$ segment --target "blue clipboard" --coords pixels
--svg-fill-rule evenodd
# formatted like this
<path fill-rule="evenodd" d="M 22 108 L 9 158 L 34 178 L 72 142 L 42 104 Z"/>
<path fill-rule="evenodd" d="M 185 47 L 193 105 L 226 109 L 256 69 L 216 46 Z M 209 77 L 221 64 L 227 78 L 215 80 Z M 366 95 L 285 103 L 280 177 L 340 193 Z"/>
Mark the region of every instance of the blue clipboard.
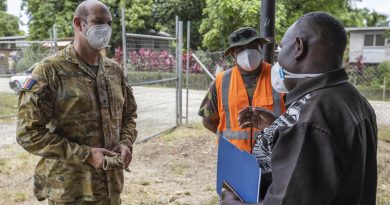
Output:
<path fill-rule="evenodd" d="M 224 182 L 228 184 L 235 192 L 244 203 L 258 203 L 259 201 L 260 186 L 261 176 L 261 169 L 258 165 L 256 158 L 251 154 L 245 151 L 241 150 L 231 143 L 224 137 L 220 137 L 219 140 L 218 152 L 217 171 L 217 183 L 216 185 L 218 194 L 222 197 L 222 187 Z"/>

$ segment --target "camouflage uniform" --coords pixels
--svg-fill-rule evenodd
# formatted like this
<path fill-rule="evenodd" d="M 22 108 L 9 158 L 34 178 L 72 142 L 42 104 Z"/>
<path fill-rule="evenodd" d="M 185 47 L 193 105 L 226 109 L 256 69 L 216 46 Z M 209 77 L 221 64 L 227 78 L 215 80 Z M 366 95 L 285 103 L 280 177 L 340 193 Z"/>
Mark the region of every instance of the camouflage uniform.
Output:
<path fill-rule="evenodd" d="M 85 63 L 78 58 L 72 44 L 62 50 L 37 64 L 32 74 L 32 86 L 23 87 L 20 94 L 17 130 L 17 142 L 30 153 L 42 156 L 36 167 L 34 178 L 34 192 L 38 200 L 49 199 L 61 203 L 83 201 L 101 201 L 120 194 L 123 188 L 123 170 L 110 170 L 96 169 L 85 161 L 89 156 L 91 147 L 103 147 L 109 150 L 121 143 L 129 146 L 131 150 L 137 135 L 135 127 L 136 105 L 131 88 L 126 84 L 123 72 L 118 64 L 111 60 L 100 56 L 98 73 L 93 72 Z"/>

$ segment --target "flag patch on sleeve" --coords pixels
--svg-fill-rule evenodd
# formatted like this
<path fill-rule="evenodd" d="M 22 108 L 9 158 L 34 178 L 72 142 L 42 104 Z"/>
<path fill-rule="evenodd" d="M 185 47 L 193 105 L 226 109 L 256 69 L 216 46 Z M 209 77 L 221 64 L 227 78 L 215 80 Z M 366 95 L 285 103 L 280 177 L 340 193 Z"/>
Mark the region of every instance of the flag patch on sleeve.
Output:
<path fill-rule="evenodd" d="M 25 82 L 22 87 L 22 89 L 26 90 L 30 90 L 37 81 L 34 79 L 28 78 Z"/>

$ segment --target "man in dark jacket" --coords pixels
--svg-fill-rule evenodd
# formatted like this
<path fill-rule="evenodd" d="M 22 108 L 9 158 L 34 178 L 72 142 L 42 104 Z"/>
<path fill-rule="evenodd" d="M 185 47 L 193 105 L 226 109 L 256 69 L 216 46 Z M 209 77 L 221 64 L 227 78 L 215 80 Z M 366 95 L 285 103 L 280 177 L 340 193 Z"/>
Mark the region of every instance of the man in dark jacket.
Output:
<path fill-rule="evenodd" d="M 342 66 L 343 55 L 346 45 L 347 39 L 345 30 L 339 21 L 326 13 L 320 12 L 313 12 L 303 16 L 287 30 L 280 44 L 281 50 L 278 57 L 278 63 L 272 67 L 272 84 L 275 90 L 286 94 L 286 105 L 288 109 L 285 114 L 276 119 L 272 113 L 260 108 L 247 108 L 241 111 L 239 120 L 242 127 L 250 126 L 265 130 L 257 137 L 252 153 L 257 157 L 260 167 L 272 164 L 272 182 L 261 205 L 340 205 L 351 204 L 374 205 L 376 198 L 377 174 L 377 130 L 376 119 L 374 111 L 367 101 L 348 81 L 348 77 Z M 225 190 L 223 204 L 240 204 L 231 192 Z M 271 157 L 271 163 L 267 162 L 267 157 Z"/>

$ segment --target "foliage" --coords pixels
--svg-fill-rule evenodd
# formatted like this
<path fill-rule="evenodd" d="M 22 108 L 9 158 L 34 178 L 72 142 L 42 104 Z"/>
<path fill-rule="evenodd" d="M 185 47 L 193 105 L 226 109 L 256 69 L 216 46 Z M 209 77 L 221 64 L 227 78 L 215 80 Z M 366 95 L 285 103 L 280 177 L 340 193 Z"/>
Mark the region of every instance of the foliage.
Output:
<path fill-rule="evenodd" d="M 385 99 L 383 99 L 383 88 L 382 88 L 378 86 L 370 86 L 358 85 L 356 87 L 362 95 L 366 97 L 369 100 L 375 100 L 380 101 L 384 100 L 386 101 L 390 101 L 390 88 L 387 88 L 386 91 Z"/>
<path fill-rule="evenodd" d="M 153 0 L 133 0 L 132 3 L 128 9 L 126 9 L 126 25 L 130 32 L 144 33 L 148 33 L 149 29 L 154 28 L 153 15 L 152 10 Z"/>
<path fill-rule="evenodd" d="M 222 50 L 227 47 L 227 38 L 230 33 L 240 27 L 245 26 L 250 26 L 259 29 L 260 4 L 261 0 L 192 0 L 194 1 L 182 0 L 167 1 L 165 0 L 135 0 L 131 1 L 119 0 L 101 0 L 109 7 L 113 17 L 112 29 L 113 27 L 112 45 L 114 48 L 120 45 L 121 39 L 121 6 L 125 6 L 126 22 L 126 28 L 127 32 L 147 34 L 153 34 L 159 31 L 163 31 L 174 35 L 175 31 L 175 16 L 179 16 L 180 20 L 187 21 L 191 21 L 191 48 L 195 49 Z M 343 22 L 345 26 L 384 26 L 389 25 L 386 16 L 367 9 L 355 9 L 353 3 L 359 0 L 320 0 L 316 1 L 296 0 L 279 0 L 276 4 L 276 20 L 275 25 L 276 41 L 280 41 L 283 34 L 289 26 L 301 16 L 308 12 L 321 10 L 332 14 Z M 32 0 L 22 0 L 23 4 L 31 18 L 29 22 L 30 34 L 30 39 L 45 39 L 49 37 L 49 30 L 56 23 L 59 32 L 58 37 L 68 37 L 72 36 L 72 20 L 74 11 L 80 1 L 68 0 L 50 1 Z"/>
<path fill-rule="evenodd" d="M 128 57 L 130 62 L 130 68 L 131 70 L 142 71 L 157 71 L 159 70 L 167 72 L 172 72 L 175 68 L 176 65 L 174 56 L 172 56 L 169 52 L 169 51 L 164 50 L 157 52 L 150 49 L 146 49 L 142 48 L 138 51 L 132 51 L 128 53 Z"/>
<path fill-rule="evenodd" d="M 175 16 L 179 15 L 182 20 L 189 20 L 193 21 L 192 28 L 194 28 L 193 33 L 193 47 L 198 47 L 200 40 L 200 36 L 196 31 L 202 15 L 198 15 L 201 13 L 204 0 L 189 1 L 185 0 L 170 1 L 154 0 L 135 0 L 131 1 L 117 0 L 102 0 L 110 9 L 113 19 L 112 27 L 113 31 L 113 35 L 111 41 L 114 47 L 120 46 L 122 32 L 121 23 L 121 6 L 125 5 L 126 32 L 147 34 L 161 30 L 171 34 L 175 34 Z M 55 23 L 58 29 L 58 38 L 71 37 L 73 32 L 72 23 L 74 11 L 81 0 L 77 1 L 71 0 L 61 0 L 57 1 L 51 0 L 47 1 L 35 0 L 23 0 L 22 7 L 26 9 L 30 17 L 29 26 L 30 34 L 29 39 L 46 39 L 50 36 L 48 32 Z"/>
<path fill-rule="evenodd" d="M 7 9 L 7 0 L 0 0 L 0 11 L 6 11 Z"/>
<path fill-rule="evenodd" d="M 203 46 L 209 50 L 221 50 L 227 47 L 227 38 L 229 34 L 238 28 L 244 26 L 250 26 L 258 29 L 260 12 L 260 0 L 227 0 L 223 1 L 217 0 L 207 0 L 205 9 L 203 11 L 205 16 L 203 20 L 199 31 L 203 34 Z M 384 26 L 389 25 L 386 16 L 367 9 L 359 9 L 353 8 L 353 2 L 358 0 L 319 0 L 315 1 L 299 0 L 279 0 L 276 4 L 275 35 L 276 41 L 280 41 L 284 32 L 301 16 L 306 13 L 314 11 L 322 11 L 330 13 L 340 20 L 346 26 Z"/>
<path fill-rule="evenodd" d="M 131 85 L 134 84 L 142 82 L 172 78 L 176 78 L 176 73 L 170 72 L 163 72 L 159 71 L 155 72 L 151 71 L 130 71 L 128 74 L 128 81 Z M 189 88 L 192 89 L 203 90 L 207 90 L 207 89 L 212 81 L 208 76 L 204 74 L 190 73 L 189 76 Z M 175 87 L 176 85 L 176 81 L 168 81 L 170 82 L 166 82 L 155 84 L 155 86 L 162 87 Z M 186 75 L 183 75 L 183 88 L 185 87 L 186 77 Z"/>
<path fill-rule="evenodd" d="M 386 78 L 386 87 L 390 87 L 390 61 L 386 61 L 379 64 L 378 68 L 377 68 L 380 74 L 378 75 L 380 79 L 379 82 L 379 83 L 384 84 L 384 78 Z"/>
<path fill-rule="evenodd" d="M 15 16 L 7 13 L 3 11 L 0 11 L 0 36 L 11 36 L 20 35 L 21 33 L 20 29 L 19 31 L 18 17 Z"/>
<path fill-rule="evenodd" d="M 22 51 L 22 55 L 20 58 L 16 63 L 16 68 L 17 72 L 25 71 L 37 62 L 41 61 L 41 60 L 49 54 L 49 49 L 41 46 L 39 45 L 31 45 L 28 47 L 23 49 L 25 50 Z"/>
<path fill-rule="evenodd" d="M 203 11 L 203 14 L 207 17 L 202 20 L 200 27 L 199 32 L 203 34 L 203 41 L 202 45 L 206 48 L 210 50 L 222 50 L 227 47 L 227 38 L 230 33 L 240 27 L 249 26 L 258 28 L 259 16 L 260 0 L 250 0 L 246 1 L 242 0 L 228 0 L 224 1 L 216 0 L 206 0 L 206 6 Z"/>
<path fill-rule="evenodd" d="M 347 70 L 349 74 L 349 76 L 353 84 L 361 86 L 370 86 L 374 88 L 380 88 L 384 85 L 385 77 L 386 79 L 386 87 L 390 88 L 390 61 L 386 61 L 382 63 L 376 66 L 377 65 L 371 65 L 363 64 L 359 67 L 358 64 L 353 64 L 347 65 Z"/>
<path fill-rule="evenodd" d="M 361 9 L 357 8 L 355 8 L 347 7 L 344 12 L 340 11 L 342 12 L 335 13 L 335 16 L 341 20 L 346 27 L 362 27 L 367 26 L 371 27 L 380 26 L 387 26 L 389 25 L 389 21 L 387 21 L 387 16 L 382 14 L 380 14 L 375 11 L 371 11 L 366 8 Z"/>
<path fill-rule="evenodd" d="M 18 103 L 18 99 L 17 95 L 9 93 L 0 93 L 0 99 L 1 97 L 0 106 L 0 116 L 3 115 L 9 115 L 16 114 L 18 109 L 17 108 Z"/>
<path fill-rule="evenodd" d="M 28 16 L 29 14 L 30 19 L 28 23 L 29 29 L 29 39 L 34 40 L 40 39 L 38 40 L 46 39 L 50 37 L 50 33 L 49 32 L 55 23 L 56 24 L 59 38 L 71 36 L 72 32 L 72 23 L 73 15 L 74 11 L 78 4 L 78 1 L 68 0 L 57 1 L 51 0 L 47 1 L 35 0 L 23 0 L 22 5 L 22 9 L 26 9 Z"/>
<path fill-rule="evenodd" d="M 204 0 L 190 0 L 192 1 L 184 0 L 167 1 L 165 0 L 154 0 L 155 10 L 155 14 L 154 21 L 156 21 L 157 30 L 161 30 L 171 34 L 175 34 L 175 17 L 178 16 L 180 20 L 184 22 L 184 31 L 188 30 L 186 22 L 191 20 L 191 39 L 190 44 L 191 48 L 196 49 L 200 48 L 202 39 L 202 35 L 198 32 L 201 22 L 204 17 L 205 16 L 201 14 L 206 4 Z M 186 45 L 186 42 L 183 44 Z"/>
<path fill-rule="evenodd" d="M 155 51 L 151 49 L 146 49 L 142 48 L 138 51 L 132 51 L 128 53 L 130 64 L 129 63 L 130 70 L 143 71 L 152 71 L 173 72 L 176 68 L 176 62 L 174 56 L 170 54 L 168 50 Z M 199 64 L 193 58 L 190 53 L 183 52 L 182 57 L 183 72 L 186 72 L 187 55 L 189 55 L 190 65 L 189 63 L 190 68 L 189 69 L 190 73 L 199 73 L 202 71 Z"/>

